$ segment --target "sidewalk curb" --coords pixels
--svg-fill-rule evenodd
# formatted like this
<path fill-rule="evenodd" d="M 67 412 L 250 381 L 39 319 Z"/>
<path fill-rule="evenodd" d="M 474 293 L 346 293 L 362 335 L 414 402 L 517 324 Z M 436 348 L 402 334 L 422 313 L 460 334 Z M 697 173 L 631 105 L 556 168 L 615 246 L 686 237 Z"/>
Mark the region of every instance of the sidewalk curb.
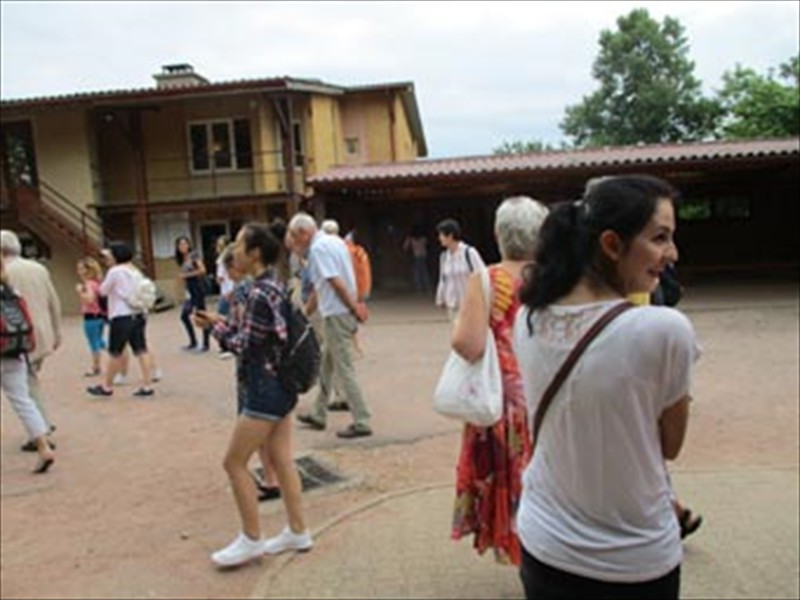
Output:
<path fill-rule="evenodd" d="M 367 500 L 352 508 L 336 515 L 318 527 L 312 530 L 312 536 L 315 542 L 327 531 L 347 521 L 351 518 L 394 499 L 425 492 L 452 487 L 453 482 L 429 484 L 389 492 L 372 499 Z M 254 586 L 253 591 L 249 597 L 254 600 L 265 598 L 271 582 L 278 577 L 285 568 L 298 557 L 298 553 L 293 552 L 280 555 L 273 565 L 269 567 L 266 573 L 262 575 Z"/>

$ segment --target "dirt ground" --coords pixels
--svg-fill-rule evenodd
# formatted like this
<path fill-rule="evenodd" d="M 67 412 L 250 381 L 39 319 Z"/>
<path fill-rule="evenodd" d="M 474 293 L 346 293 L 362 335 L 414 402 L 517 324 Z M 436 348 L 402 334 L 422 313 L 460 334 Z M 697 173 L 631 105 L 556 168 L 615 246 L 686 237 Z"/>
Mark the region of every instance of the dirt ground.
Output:
<path fill-rule="evenodd" d="M 56 431 L 57 462 L 46 476 L 30 475 L 36 456 L 19 451 L 25 432 L 4 400 L 0 433 L 0 598 L 246 598 L 274 559 L 268 558 L 231 573 L 219 573 L 209 561 L 209 553 L 228 543 L 239 528 L 233 501 L 221 464 L 234 417 L 232 362 L 218 360 L 217 355 L 185 355 L 178 348 L 186 342 L 175 310 L 152 316 L 148 334 L 165 376 L 153 399 L 133 399 L 134 383 L 116 389 L 113 399 L 89 398 L 82 390 L 93 381 L 82 377 L 89 359 L 78 318 L 66 318 L 64 346 L 44 365 L 43 390 Z M 697 370 L 689 436 L 675 470 L 798 468 L 798 289 L 792 285 L 715 286 L 696 290 L 682 305 L 698 332 L 704 352 Z M 349 423 L 346 414 L 330 414 L 328 430 L 319 433 L 296 427 L 296 454 L 312 453 L 349 478 L 346 484 L 305 493 L 306 516 L 310 526 L 322 523 L 354 505 L 389 491 L 450 480 L 457 451 L 459 426 L 432 412 L 429 400 L 448 348 L 448 322 L 425 298 L 377 298 L 362 339 L 367 355 L 356 364 L 373 416 L 374 437 L 345 442 L 335 437 L 335 430 Z M 284 525 L 280 503 L 261 503 L 264 532 L 272 535 Z M 678 490 L 690 500 L 691 490 Z"/>

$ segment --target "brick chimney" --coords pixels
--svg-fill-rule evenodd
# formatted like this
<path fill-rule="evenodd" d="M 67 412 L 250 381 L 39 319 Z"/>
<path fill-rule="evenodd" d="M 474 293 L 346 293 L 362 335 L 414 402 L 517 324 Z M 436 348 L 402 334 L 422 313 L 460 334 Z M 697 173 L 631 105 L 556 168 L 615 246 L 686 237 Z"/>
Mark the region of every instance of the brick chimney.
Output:
<path fill-rule="evenodd" d="M 196 73 L 191 65 L 183 63 L 184 64 L 177 64 L 163 65 L 161 73 L 153 75 L 158 89 L 188 87 L 200 85 L 206 85 L 210 83 L 207 79 Z"/>

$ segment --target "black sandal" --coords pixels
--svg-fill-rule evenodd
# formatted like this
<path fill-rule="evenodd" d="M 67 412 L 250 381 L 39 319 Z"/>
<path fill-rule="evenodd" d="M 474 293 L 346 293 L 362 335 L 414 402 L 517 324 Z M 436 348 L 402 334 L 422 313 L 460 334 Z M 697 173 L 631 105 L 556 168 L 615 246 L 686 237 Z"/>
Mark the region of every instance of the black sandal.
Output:
<path fill-rule="evenodd" d="M 42 474 L 46 473 L 56 460 L 53 456 L 49 458 L 43 459 L 40 458 L 32 472 L 35 474 Z"/>
<path fill-rule="evenodd" d="M 681 538 L 682 540 L 699 529 L 703 521 L 702 515 L 697 515 L 693 518 L 693 514 L 690 509 L 686 508 L 679 519 Z"/>

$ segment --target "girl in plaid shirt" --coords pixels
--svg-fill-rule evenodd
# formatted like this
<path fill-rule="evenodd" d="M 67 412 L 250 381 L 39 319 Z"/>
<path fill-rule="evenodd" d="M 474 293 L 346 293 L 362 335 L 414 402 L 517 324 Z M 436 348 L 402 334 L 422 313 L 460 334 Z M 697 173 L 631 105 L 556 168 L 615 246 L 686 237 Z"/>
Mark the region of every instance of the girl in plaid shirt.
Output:
<path fill-rule="evenodd" d="M 274 269 L 282 244 L 268 228 L 259 224 L 251 223 L 244 226 L 237 235 L 233 250 L 235 269 L 253 278 L 241 320 L 228 320 L 214 312 L 196 311 L 194 318 L 198 327 L 213 327 L 212 334 L 240 359 L 243 387 L 240 414 L 223 464 L 231 483 L 242 524 L 242 531 L 230 545 L 212 555 L 212 559 L 220 568 L 239 565 L 265 554 L 275 554 L 289 550 L 306 551 L 314 544 L 303 520 L 301 501 L 301 483 L 293 459 L 291 447 L 291 421 L 288 417 L 297 403 L 297 396 L 286 391 L 278 379 L 277 372 L 282 352 L 287 342 L 286 306 L 287 300 L 283 284 L 277 281 Z M 263 539 L 259 522 L 257 490 L 248 470 L 248 461 L 265 443 L 279 482 L 289 523 L 280 534 L 267 540 Z"/>
<path fill-rule="evenodd" d="M 252 286 L 252 279 L 239 271 L 235 266 L 233 252 L 234 244 L 230 243 L 222 252 L 219 258 L 219 262 L 225 270 L 227 277 L 233 286 L 226 300 L 228 307 L 225 315 L 227 323 L 234 327 L 238 326 L 243 320 L 248 296 Z M 269 456 L 268 446 L 265 442 L 258 450 L 259 457 L 262 465 L 262 473 L 260 477 L 252 473 L 255 482 L 258 489 L 258 497 L 259 501 L 276 499 L 280 497 L 280 490 L 271 460 Z M 237 415 L 241 414 L 244 407 L 247 390 L 247 384 L 242 360 L 236 356 Z"/>

